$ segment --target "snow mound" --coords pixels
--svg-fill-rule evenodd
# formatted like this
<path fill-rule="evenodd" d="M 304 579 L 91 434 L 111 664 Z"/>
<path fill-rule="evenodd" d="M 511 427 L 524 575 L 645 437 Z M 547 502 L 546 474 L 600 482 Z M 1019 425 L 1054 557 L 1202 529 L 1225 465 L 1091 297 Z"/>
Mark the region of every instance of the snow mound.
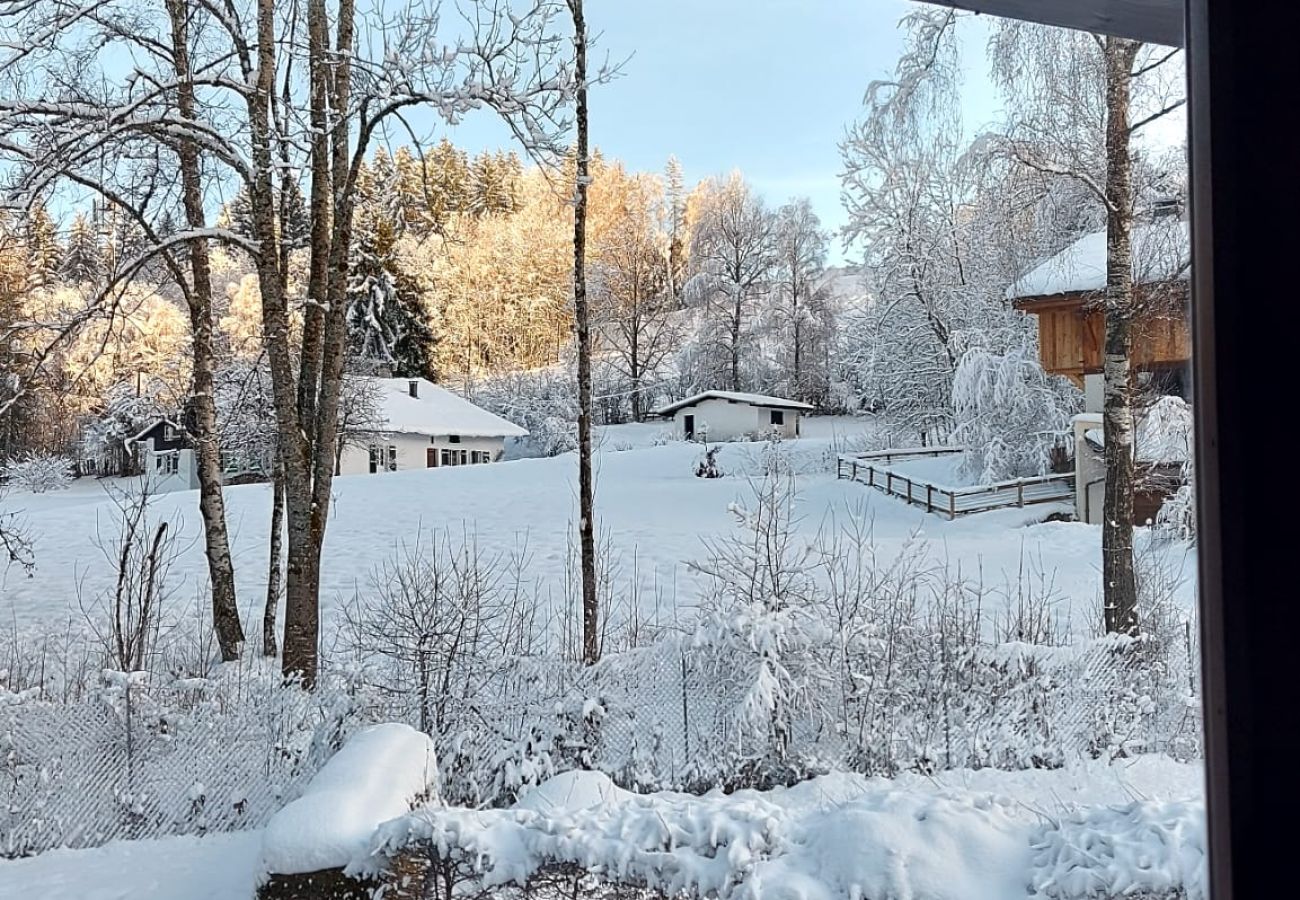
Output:
<path fill-rule="evenodd" d="M 514 808 L 542 813 L 581 811 L 619 802 L 634 795 L 616 786 L 608 776 L 600 771 L 573 770 L 556 776 L 542 783 L 527 789 L 522 793 Z"/>
<path fill-rule="evenodd" d="M 354 734 L 312 780 L 303 796 L 287 805 L 271 819 L 265 828 L 262 855 L 264 872 L 291 875 L 344 866 L 367 847 L 379 824 L 408 814 L 415 798 L 437 799 L 438 771 L 433 741 L 428 736 L 404 724 L 390 723 L 368 727 Z"/>
<path fill-rule="evenodd" d="M 1023 803 L 999 794 L 833 774 L 786 789 L 697 796 L 668 792 L 640 795 L 618 789 L 603 776 L 586 772 L 566 774 L 543 784 L 510 810 L 423 809 L 381 826 L 369 853 L 356 857 L 348 872 L 369 875 L 388 857 L 415 843 L 425 844 L 477 874 L 482 889 L 523 882 L 550 865 L 573 864 L 612 882 L 644 885 L 661 893 L 751 900 L 823 900 L 910 897 L 919 900 L 1013 900 L 1017 898 L 1087 898 L 1124 895 L 1129 890 L 1184 888 L 1189 898 L 1203 898 L 1205 881 L 1203 807 L 1195 803 L 1145 803 L 1085 809 L 1049 823 Z"/>

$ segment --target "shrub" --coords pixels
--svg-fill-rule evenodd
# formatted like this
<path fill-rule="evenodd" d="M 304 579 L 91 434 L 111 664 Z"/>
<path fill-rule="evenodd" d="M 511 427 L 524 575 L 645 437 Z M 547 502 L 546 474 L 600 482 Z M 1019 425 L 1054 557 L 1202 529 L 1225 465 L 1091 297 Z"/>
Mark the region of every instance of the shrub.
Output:
<path fill-rule="evenodd" d="M 3 469 L 4 478 L 10 485 L 35 493 L 68 489 L 74 476 L 74 466 L 72 460 L 65 456 L 54 454 L 29 452 L 22 457 L 6 464 Z"/>

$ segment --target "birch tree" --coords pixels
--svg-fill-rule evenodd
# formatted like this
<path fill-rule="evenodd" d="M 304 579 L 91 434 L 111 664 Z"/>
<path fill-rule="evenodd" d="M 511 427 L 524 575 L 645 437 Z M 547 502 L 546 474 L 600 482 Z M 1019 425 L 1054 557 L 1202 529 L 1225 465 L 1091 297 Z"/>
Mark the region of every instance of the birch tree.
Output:
<path fill-rule="evenodd" d="M 1007 22 L 1000 26 L 989 46 L 995 74 L 1013 102 L 1005 143 L 1007 154 L 1020 164 L 1045 176 L 1069 178 L 1083 184 L 1102 205 L 1106 218 L 1106 286 L 1102 302 L 1105 326 L 1103 341 L 1105 493 L 1102 533 L 1104 620 L 1106 631 L 1131 634 L 1137 630 L 1137 588 L 1133 554 L 1134 426 L 1135 385 L 1133 367 L 1134 321 L 1140 317 L 1140 297 L 1134 290 L 1133 225 L 1139 193 L 1135 181 L 1136 134 L 1182 106 L 1180 51 L 1133 41 Z"/>

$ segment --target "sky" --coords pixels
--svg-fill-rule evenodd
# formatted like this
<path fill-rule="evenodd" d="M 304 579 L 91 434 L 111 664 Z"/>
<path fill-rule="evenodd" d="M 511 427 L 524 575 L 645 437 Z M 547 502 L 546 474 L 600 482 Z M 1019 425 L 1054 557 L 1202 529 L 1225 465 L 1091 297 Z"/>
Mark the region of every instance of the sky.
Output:
<path fill-rule="evenodd" d="M 809 196 L 824 225 L 834 231 L 846 222 L 839 196 L 839 140 L 860 111 L 868 83 L 889 76 L 903 45 L 898 23 L 914 4 L 895 0 L 587 0 L 588 31 L 599 39 L 593 59 L 624 60 L 620 78 L 592 90 L 590 124 L 593 145 L 635 170 L 661 171 L 670 153 L 680 158 L 688 183 L 739 168 L 773 206 L 796 196 Z M 965 98 L 967 128 L 993 120 L 998 101 L 984 74 L 982 26 L 969 20 L 964 31 L 968 74 Z M 484 111 L 445 134 L 470 151 L 509 145 L 506 131 Z M 852 262 L 837 237 L 832 243 L 832 263 Z"/>

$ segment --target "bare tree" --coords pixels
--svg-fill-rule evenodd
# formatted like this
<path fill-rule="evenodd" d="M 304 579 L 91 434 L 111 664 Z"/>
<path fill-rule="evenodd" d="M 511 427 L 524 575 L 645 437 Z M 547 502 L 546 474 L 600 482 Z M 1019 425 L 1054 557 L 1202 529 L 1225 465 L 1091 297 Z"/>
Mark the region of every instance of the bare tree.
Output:
<path fill-rule="evenodd" d="M 633 178 L 615 223 L 606 230 L 595 268 L 594 291 L 599 299 L 602 341 L 609 348 L 612 368 L 627 381 L 633 420 L 643 421 L 647 411 L 648 383 L 658 373 L 669 355 L 677 349 L 678 329 L 674 315 L 676 302 L 672 294 L 671 272 L 664 267 L 664 236 L 656 229 L 655 200 L 645 179 Z"/>
<path fill-rule="evenodd" d="M 830 332 L 829 311 L 826 293 L 820 283 L 826 264 L 828 237 L 807 198 L 801 198 L 782 206 L 777 212 L 776 236 L 777 252 L 777 302 L 774 307 L 777 326 L 783 333 L 789 396 L 802 401 L 825 401 L 826 371 L 823 365 L 817 377 L 815 351 L 825 347 Z"/>
<path fill-rule="evenodd" d="M 776 257 L 775 220 L 760 198 L 737 172 L 707 194 L 693 235 L 691 257 L 696 273 L 686 287 L 687 299 L 704 308 L 706 333 L 702 337 L 712 351 L 725 357 L 724 384 L 719 386 L 732 390 L 743 390 L 741 363 L 758 300 L 770 289 Z"/>
<path fill-rule="evenodd" d="M 216 433 L 212 376 L 214 368 L 212 292 L 207 243 L 215 236 L 205 223 L 203 178 L 200 157 L 208 137 L 197 117 L 196 77 L 190 54 L 194 41 L 188 7 L 168 0 L 165 4 L 166 31 L 144 21 L 147 11 L 134 3 L 83 5 L 52 2 L 10 5 L 0 10 L 8 26 L 46 34 L 44 47 L 11 49 L 0 62 L 0 71 L 12 86 L 0 108 L 7 134 L 0 149 L 18 170 L 10 193 L 16 203 L 30 206 L 33 199 L 59 187 L 85 192 L 131 227 L 140 244 L 134 253 L 111 257 L 86 307 L 87 319 L 115 309 L 114 299 L 151 264 L 160 261 L 184 297 L 191 324 L 192 384 L 188 426 L 195 445 L 215 625 L 223 659 L 238 658 L 244 639 L 238 612 L 221 485 L 220 453 Z M 87 35 L 92 42 L 127 42 L 140 54 L 135 76 L 128 78 L 85 78 L 83 48 Z M 159 225 L 177 204 L 183 209 L 186 227 L 166 236 Z M 168 170 L 174 161 L 180 175 L 180 196 L 168 193 Z"/>

